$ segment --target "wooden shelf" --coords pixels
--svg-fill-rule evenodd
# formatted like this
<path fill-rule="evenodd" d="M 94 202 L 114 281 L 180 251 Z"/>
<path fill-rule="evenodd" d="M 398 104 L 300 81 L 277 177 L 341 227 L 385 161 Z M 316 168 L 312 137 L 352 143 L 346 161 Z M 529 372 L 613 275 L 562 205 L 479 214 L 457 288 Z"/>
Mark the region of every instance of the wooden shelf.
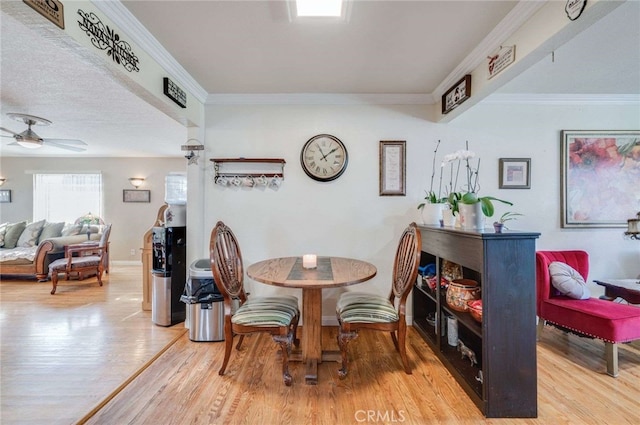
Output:
<path fill-rule="evenodd" d="M 436 264 L 436 276 L 439 283 L 442 263 L 446 259 L 462 265 L 463 277 L 476 280 L 481 287 L 483 306 L 483 322 L 478 324 L 468 313 L 455 311 L 446 305 L 446 290 L 434 291 L 416 281 L 413 293 L 413 326 L 428 344 L 471 399 L 487 417 L 537 417 L 537 373 L 535 329 L 535 241 L 540 233 L 510 232 L 501 234 L 476 232 L 430 226 L 420 226 L 423 242 L 421 264 Z M 473 364 L 454 347 L 447 344 L 447 328 L 440 325 L 449 316 L 457 319 L 459 339 L 475 353 L 477 364 Z M 428 323 L 427 317 L 437 316 L 436 327 Z"/>
<path fill-rule="evenodd" d="M 249 180 L 263 178 L 271 179 L 278 178 L 284 180 L 284 168 L 286 161 L 281 158 L 249 158 L 239 157 L 237 158 L 211 158 L 210 161 L 213 162 L 215 171 L 214 182 L 217 183 L 221 177 L 230 178 L 237 178 L 244 179 L 249 178 Z M 250 186 L 255 187 L 268 185 L 267 183 L 260 185 Z"/>
<path fill-rule="evenodd" d="M 287 162 L 283 159 L 279 158 L 248 158 L 241 157 L 237 158 L 211 158 L 210 161 L 216 163 L 277 163 L 284 164 Z"/>

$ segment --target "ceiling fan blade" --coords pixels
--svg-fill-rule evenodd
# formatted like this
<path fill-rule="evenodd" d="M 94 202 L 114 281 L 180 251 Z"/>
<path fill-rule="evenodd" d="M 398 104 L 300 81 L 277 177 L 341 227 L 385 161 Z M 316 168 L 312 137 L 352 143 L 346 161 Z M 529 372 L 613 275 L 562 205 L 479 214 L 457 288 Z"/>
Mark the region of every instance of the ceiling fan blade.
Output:
<path fill-rule="evenodd" d="M 44 139 L 42 143 L 51 146 L 53 146 L 72 151 L 78 152 L 82 152 L 86 150 L 86 149 L 87 148 L 74 146 L 63 143 L 61 142 L 66 142 L 69 140 L 63 139 Z M 59 140 L 60 142 L 57 141 Z"/>
<path fill-rule="evenodd" d="M 75 139 L 52 139 L 48 138 L 43 140 L 44 143 L 48 143 L 52 142 L 58 144 L 70 145 L 83 146 L 88 146 L 86 145 L 88 144 L 81 140 Z"/>
<path fill-rule="evenodd" d="M 3 132 L 11 133 L 13 135 L 18 135 L 18 133 L 16 133 L 11 130 L 1 127 L 0 126 L 0 130 L 5 131 Z M 3 137 L 14 137 L 12 136 L 7 136 L 3 135 Z"/>

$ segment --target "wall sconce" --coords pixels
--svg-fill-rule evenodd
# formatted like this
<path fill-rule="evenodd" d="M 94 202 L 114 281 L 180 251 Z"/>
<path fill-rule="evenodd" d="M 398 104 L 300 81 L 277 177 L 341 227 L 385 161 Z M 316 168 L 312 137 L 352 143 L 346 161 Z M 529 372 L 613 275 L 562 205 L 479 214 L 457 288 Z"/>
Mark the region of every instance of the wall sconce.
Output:
<path fill-rule="evenodd" d="M 133 177 L 135 178 L 129 178 L 129 183 L 137 189 L 138 188 L 144 183 L 145 179 L 143 178 L 137 177 Z"/>
<path fill-rule="evenodd" d="M 626 232 L 625 230 L 625 236 L 630 238 L 631 239 L 640 240 L 640 212 L 638 212 L 636 218 L 634 218 L 627 220 L 628 222 L 628 228 Z"/>
<path fill-rule="evenodd" d="M 5 183 L 6 179 L 7 178 L 0 177 L 0 186 L 1 186 Z"/>

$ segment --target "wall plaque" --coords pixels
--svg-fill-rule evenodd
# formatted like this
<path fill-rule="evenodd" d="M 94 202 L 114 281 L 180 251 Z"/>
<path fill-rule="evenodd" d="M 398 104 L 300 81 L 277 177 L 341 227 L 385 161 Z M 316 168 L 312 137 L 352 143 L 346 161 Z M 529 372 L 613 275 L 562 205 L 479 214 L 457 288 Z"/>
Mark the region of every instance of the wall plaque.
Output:
<path fill-rule="evenodd" d="M 165 95 L 171 99 L 182 108 L 186 108 L 187 98 L 186 92 L 180 88 L 180 87 L 167 77 L 164 77 L 163 82 L 163 90 Z"/>
<path fill-rule="evenodd" d="M 442 96 L 442 114 L 447 114 L 469 98 L 471 95 L 471 75 L 467 74 L 461 79 Z"/>
<path fill-rule="evenodd" d="M 102 23 L 99 17 L 92 12 L 86 13 L 79 8 L 77 12 L 81 18 L 78 22 L 79 26 L 90 38 L 92 44 L 97 48 L 101 50 L 106 50 L 107 55 L 111 57 L 114 62 L 123 66 L 126 70 L 130 72 L 134 71 L 139 72 L 138 64 L 139 60 L 137 56 L 133 51 L 129 43 L 121 39 L 119 34 L 108 26 Z"/>
<path fill-rule="evenodd" d="M 40 14 L 49 20 L 62 29 L 65 28 L 64 24 L 64 20 L 63 5 L 60 1 L 56 0 L 23 0 L 25 3 L 35 10 Z"/>
<path fill-rule="evenodd" d="M 515 61 L 515 46 L 507 46 L 503 47 L 501 46 L 497 54 L 492 56 L 488 57 L 488 69 L 489 75 L 488 79 L 490 79 L 502 71 L 511 64 Z"/>
<path fill-rule="evenodd" d="M 573 21 L 579 18 L 584 10 L 587 4 L 587 0 L 567 0 L 565 8 L 565 11 L 569 19 Z"/>

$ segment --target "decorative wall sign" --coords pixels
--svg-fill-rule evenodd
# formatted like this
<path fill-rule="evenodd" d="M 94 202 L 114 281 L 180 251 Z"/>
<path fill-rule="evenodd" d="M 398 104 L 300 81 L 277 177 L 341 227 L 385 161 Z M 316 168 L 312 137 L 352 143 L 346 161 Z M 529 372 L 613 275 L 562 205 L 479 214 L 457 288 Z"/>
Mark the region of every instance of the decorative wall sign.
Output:
<path fill-rule="evenodd" d="M 163 90 L 165 95 L 171 99 L 182 108 L 186 108 L 187 98 L 186 92 L 180 88 L 180 87 L 167 77 L 164 77 L 163 82 Z"/>
<path fill-rule="evenodd" d="M 561 226 L 565 228 L 578 227 L 627 227 L 627 220 L 638 212 L 638 201 L 640 197 L 640 186 L 637 181 L 640 170 L 640 131 L 626 130 L 598 131 L 590 130 L 563 130 L 561 134 L 561 195 L 562 217 Z"/>
<path fill-rule="evenodd" d="M 380 163 L 379 168 L 379 196 L 405 196 L 406 188 L 406 168 L 405 164 L 406 156 L 406 141 L 380 141 L 380 146 L 379 159 Z"/>
<path fill-rule="evenodd" d="M 40 14 L 49 20 L 62 29 L 65 29 L 64 22 L 64 16 L 63 5 L 60 1 L 56 0 L 23 0 L 25 3 L 35 10 Z"/>
<path fill-rule="evenodd" d="M 579 18 L 584 10 L 587 4 L 587 0 L 568 0 L 565 7 L 565 11 L 570 20 L 575 20 Z"/>
<path fill-rule="evenodd" d="M 489 75 L 488 79 L 490 79 L 499 73 L 515 61 L 515 46 L 507 46 L 505 47 L 501 46 L 500 49 L 496 55 L 488 57 L 488 71 Z"/>
<path fill-rule="evenodd" d="M 123 202 L 139 202 L 150 203 L 150 190 L 135 190 L 123 189 Z"/>
<path fill-rule="evenodd" d="M 5 190 L 7 189 L 3 190 L 0 190 L 0 203 L 10 203 L 11 201 L 11 190 Z"/>
<path fill-rule="evenodd" d="M 446 114 L 458 106 L 469 98 L 471 94 L 471 75 L 466 75 L 460 80 L 442 96 L 442 114 Z"/>
<path fill-rule="evenodd" d="M 101 50 L 106 50 L 107 55 L 112 57 L 113 61 L 123 66 L 126 70 L 130 72 L 134 71 L 139 72 L 138 64 L 139 60 L 128 42 L 120 39 L 120 35 L 108 26 L 103 24 L 97 15 L 91 12 L 87 13 L 78 8 L 78 14 L 82 19 L 78 21 L 79 27 L 90 37 L 92 45 Z"/>

